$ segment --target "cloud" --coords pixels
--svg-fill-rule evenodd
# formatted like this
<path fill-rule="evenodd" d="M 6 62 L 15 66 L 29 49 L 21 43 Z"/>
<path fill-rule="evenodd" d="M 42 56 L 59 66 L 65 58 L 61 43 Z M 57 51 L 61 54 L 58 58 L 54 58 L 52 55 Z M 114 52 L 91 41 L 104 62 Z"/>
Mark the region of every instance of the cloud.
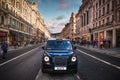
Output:
<path fill-rule="evenodd" d="M 59 23 L 50 21 L 47 23 L 46 22 L 48 29 L 49 29 L 51 33 L 60 33 L 64 27 L 67 22 L 66 21 L 60 22 Z"/>
<path fill-rule="evenodd" d="M 66 17 L 63 15 L 59 16 L 55 19 L 58 20 L 62 20 Z"/>
<path fill-rule="evenodd" d="M 42 1 L 40 0 L 34 0 L 37 4 L 41 4 Z"/>
<path fill-rule="evenodd" d="M 60 4 L 57 9 L 59 11 L 63 10 L 67 10 L 70 9 L 71 5 L 71 0 L 70 1 L 66 0 L 61 0 L 60 3 Z"/>

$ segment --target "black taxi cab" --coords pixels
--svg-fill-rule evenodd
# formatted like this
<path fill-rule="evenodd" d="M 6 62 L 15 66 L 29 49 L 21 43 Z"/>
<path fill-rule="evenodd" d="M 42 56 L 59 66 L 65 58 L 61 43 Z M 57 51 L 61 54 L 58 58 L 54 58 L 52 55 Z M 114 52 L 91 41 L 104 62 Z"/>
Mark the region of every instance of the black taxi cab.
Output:
<path fill-rule="evenodd" d="M 75 51 L 76 47 L 73 47 L 70 41 L 71 40 L 65 39 L 49 39 L 46 44 L 46 46 L 42 47 L 44 50 L 44 52 L 42 60 L 42 70 L 43 74 L 45 72 L 71 72 L 75 73 L 77 72 L 77 68 L 78 62 L 76 61 L 78 61 Z"/>

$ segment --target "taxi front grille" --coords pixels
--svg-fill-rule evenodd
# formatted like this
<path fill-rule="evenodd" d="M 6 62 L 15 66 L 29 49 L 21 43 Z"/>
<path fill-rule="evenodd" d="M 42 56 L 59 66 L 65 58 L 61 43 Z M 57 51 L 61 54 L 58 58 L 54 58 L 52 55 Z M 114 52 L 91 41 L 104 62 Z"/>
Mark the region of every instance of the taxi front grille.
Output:
<path fill-rule="evenodd" d="M 65 57 L 56 57 L 55 56 L 54 61 L 55 66 L 63 66 L 67 65 L 67 58 Z"/>

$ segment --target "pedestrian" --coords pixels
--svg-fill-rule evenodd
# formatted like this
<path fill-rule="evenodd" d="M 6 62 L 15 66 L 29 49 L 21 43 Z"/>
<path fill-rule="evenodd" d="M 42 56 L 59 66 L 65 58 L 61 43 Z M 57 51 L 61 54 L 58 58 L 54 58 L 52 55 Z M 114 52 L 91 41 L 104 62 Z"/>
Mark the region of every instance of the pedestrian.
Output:
<path fill-rule="evenodd" d="M 103 40 L 103 47 L 106 48 L 106 40 Z"/>
<path fill-rule="evenodd" d="M 0 57 L 2 54 L 2 50 L 0 47 Z M 1 47 L 1 43 L 0 46 Z"/>
<path fill-rule="evenodd" d="M 89 48 L 90 42 L 88 39 L 87 44 L 87 48 Z"/>
<path fill-rule="evenodd" d="M 5 59 L 6 57 L 6 56 L 8 49 L 8 45 L 7 41 L 3 41 L 1 45 L 1 48 L 3 52 L 2 54 L 2 58 Z"/>
<path fill-rule="evenodd" d="M 112 41 L 108 40 L 108 48 L 110 48 L 111 42 Z"/>
<path fill-rule="evenodd" d="M 16 50 L 17 46 L 17 41 L 14 41 L 14 47 Z"/>
<path fill-rule="evenodd" d="M 93 49 L 95 47 L 96 43 L 95 39 L 93 42 Z"/>
<path fill-rule="evenodd" d="M 103 46 L 103 41 L 101 39 L 100 43 L 100 47 L 102 50 Z"/>
<path fill-rule="evenodd" d="M 25 48 L 27 44 L 26 45 L 26 40 L 24 43 Z"/>

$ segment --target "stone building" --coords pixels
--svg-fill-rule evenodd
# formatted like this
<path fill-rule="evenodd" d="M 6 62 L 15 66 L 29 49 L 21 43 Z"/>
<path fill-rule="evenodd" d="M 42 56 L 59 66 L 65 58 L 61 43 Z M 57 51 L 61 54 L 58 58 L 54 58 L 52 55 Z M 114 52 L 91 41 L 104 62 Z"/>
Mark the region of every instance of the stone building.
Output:
<path fill-rule="evenodd" d="M 71 34 L 70 23 L 67 23 L 64 28 L 63 28 L 61 32 L 61 36 L 62 38 L 71 39 Z"/>
<path fill-rule="evenodd" d="M 41 37 L 42 34 L 40 34 L 45 32 L 40 29 L 44 29 L 41 27 L 44 27 L 44 21 L 39 12 L 38 11 L 37 4 L 28 2 L 28 0 L 0 0 L 0 44 L 2 40 L 7 40 L 9 43 L 14 44 L 15 41 L 19 41 L 22 45 L 24 42 L 28 42 L 28 43 L 32 41 L 39 41 Z M 37 31 L 38 29 L 38 33 Z"/>
<path fill-rule="evenodd" d="M 72 13 L 70 18 L 69 23 L 66 24 L 61 33 L 63 34 L 61 35 L 64 39 L 65 38 L 72 40 L 75 38 L 76 32 L 76 16 L 75 18 L 76 14 L 74 13 Z"/>
<path fill-rule="evenodd" d="M 27 9 L 29 10 L 29 6 L 31 5 L 27 6 L 25 5 L 30 4 L 26 1 L 20 0 L 22 1 L 16 0 L 0 0 L 0 24 L 1 22 L 0 27 L 0 31 L 2 35 L 0 37 L 1 41 L 0 39 L 0 43 L 2 40 L 6 40 L 10 42 L 12 44 L 16 41 L 20 41 L 18 42 L 23 43 L 23 41 L 27 41 L 31 39 L 33 34 L 33 27 L 30 23 L 29 20 L 30 22 L 30 16 L 26 11 Z M 26 8 L 28 8 L 25 10 L 23 9 Z"/>
<path fill-rule="evenodd" d="M 120 10 L 119 4 L 120 6 L 120 0 L 108 0 L 110 1 L 106 0 L 96 0 L 94 1 L 93 2 L 93 12 L 94 10 L 93 15 L 94 15 L 93 18 L 93 27 L 92 31 L 93 33 L 93 37 L 94 41 L 96 39 L 99 41 L 107 40 L 106 41 L 110 40 L 112 48 L 113 47 L 120 47 L 120 26 L 119 22 L 120 24 L 119 17 L 120 19 L 120 15 L 119 8 Z"/>
<path fill-rule="evenodd" d="M 98 42 L 106 40 L 104 41 L 106 41 L 110 40 L 112 48 L 113 47 L 120 47 L 120 0 L 91 0 L 87 1 L 89 0 L 82 0 L 83 4 L 81 5 L 77 14 L 76 15 L 76 24 L 77 30 L 76 28 L 77 35 L 80 39 L 89 40 L 92 42 L 94 40 L 98 40 Z"/>
<path fill-rule="evenodd" d="M 70 38 L 72 41 L 75 37 L 76 33 L 76 14 L 72 12 L 69 22 L 70 24 L 70 34 L 71 34 Z"/>
<path fill-rule="evenodd" d="M 76 38 L 84 40 L 86 40 L 90 41 L 92 38 L 91 30 L 92 28 L 93 18 L 92 11 L 93 13 L 92 6 L 92 0 L 86 1 L 88 0 L 83 0 L 83 4 L 81 5 L 77 14 L 76 15 L 76 24 L 77 30 L 76 28 L 77 32 L 76 30 L 77 34 L 76 33 L 77 37 Z"/>

